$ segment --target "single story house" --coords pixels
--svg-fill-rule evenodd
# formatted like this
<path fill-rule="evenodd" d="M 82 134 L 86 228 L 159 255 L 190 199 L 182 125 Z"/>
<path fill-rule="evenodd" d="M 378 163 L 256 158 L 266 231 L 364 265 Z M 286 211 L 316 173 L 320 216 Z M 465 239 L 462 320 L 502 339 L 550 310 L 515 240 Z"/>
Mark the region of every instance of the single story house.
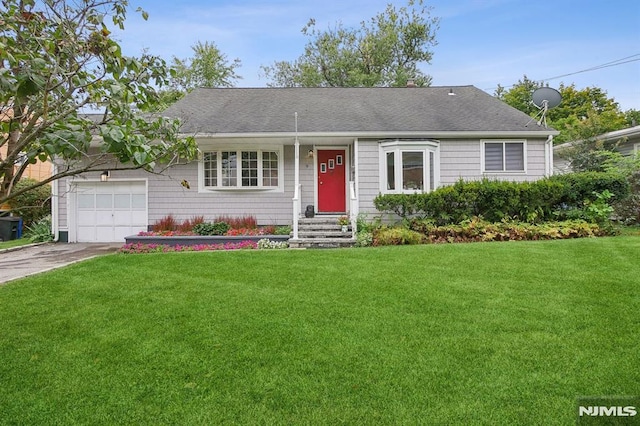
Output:
<path fill-rule="evenodd" d="M 625 156 L 637 154 L 640 150 L 640 125 L 631 127 L 598 135 L 595 139 L 602 142 L 616 144 L 615 150 Z M 581 142 L 579 140 L 558 145 L 554 147 L 554 173 L 565 173 L 571 171 L 569 161 L 563 157 L 563 152 Z"/>
<path fill-rule="evenodd" d="M 99 173 L 60 180 L 55 188 L 53 233 L 60 241 L 122 241 L 125 236 L 135 234 L 168 214 L 182 220 L 201 215 L 210 220 L 221 215 L 239 216 L 254 215 L 260 225 L 291 225 L 295 237 L 298 220 L 311 205 L 316 215 L 377 214 L 372 201 L 378 194 L 427 192 L 462 179 L 469 180 L 485 178 L 518 181 L 535 180 L 553 173 L 552 137 L 557 131 L 539 125 L 528 116 L 474 86 L 370 88 L 198 88 L 165 111 L 164 115 L 182 118 L 182 133 L 195 136 L 201 151 L 201 158 L 186 165 L 175 166 L 161 174 L 138 171 L 111 171 L 108 181 L 101 181 Z"/>

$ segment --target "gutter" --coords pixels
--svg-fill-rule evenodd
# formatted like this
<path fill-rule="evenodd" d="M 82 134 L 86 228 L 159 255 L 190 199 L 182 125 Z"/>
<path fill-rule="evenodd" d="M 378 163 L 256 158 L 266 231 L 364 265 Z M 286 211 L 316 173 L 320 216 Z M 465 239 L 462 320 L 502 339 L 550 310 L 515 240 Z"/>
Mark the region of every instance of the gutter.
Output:
<path fill-rule="evenodd" d="M 554 130 L 526 131 L 499 131 L 495 132 L 487 131 L 423 131 L 419 132 L 411 131 L 403 131 L 391 132 L 387 131 L 371 132 L 299 132 L 296 136 L 305 138 L 322 137 L 338 137 L 367 139 L 366 138 L 378 139 L 399 138 L 434 138 L 438 139 L 455 138 L 485 138 L 508 137 L 546 137 L 560 134 Z M 198 138 L 210 138 L 214 139 L 223 138 L 227 139 L 238 138 L 289 138 L 293 140 L 297 134 L 290 132 L 275 132 L 235 133 L 197 132 L 192 134 L 185 133 L 180 135 L 181 137 L 192 136 Z"/>

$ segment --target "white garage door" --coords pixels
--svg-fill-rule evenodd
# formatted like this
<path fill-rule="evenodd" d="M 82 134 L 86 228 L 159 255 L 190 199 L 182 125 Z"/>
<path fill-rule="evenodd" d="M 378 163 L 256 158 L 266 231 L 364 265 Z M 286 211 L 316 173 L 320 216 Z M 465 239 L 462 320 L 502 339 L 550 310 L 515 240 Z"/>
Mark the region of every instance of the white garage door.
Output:
<path fill-rule="evenodd" d="M 76 203 L 77 242 L 124 242 L 126 236 L 134 235 L 141 231 L 147 231 L 147 206 L 146 181 L 130 181 L 128 182 L 90 182 L 78 183 L 76 187 L 77 194 Z"/>

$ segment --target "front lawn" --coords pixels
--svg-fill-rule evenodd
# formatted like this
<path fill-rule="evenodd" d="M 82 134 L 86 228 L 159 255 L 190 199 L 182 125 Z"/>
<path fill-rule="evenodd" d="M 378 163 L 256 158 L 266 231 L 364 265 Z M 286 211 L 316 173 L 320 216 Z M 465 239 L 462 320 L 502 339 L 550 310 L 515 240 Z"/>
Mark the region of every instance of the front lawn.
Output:
<path fill-rule="evenodd" d="M 577 396 L 640 394 L 640 281 L 640 237 L 627 237 L 550 241 L 411 246 L 337 250 L 211 252 L 105 256 L 0 287 L 0 423 L 19 424 L 574 424 Z"/>
<path fill-rule="evenodd" d="M 18 239 L 0 242 L 0 250 L 2 250 L 21 246 L 31 244 L 31 241 L 27 238 L 22 238 Z"/>

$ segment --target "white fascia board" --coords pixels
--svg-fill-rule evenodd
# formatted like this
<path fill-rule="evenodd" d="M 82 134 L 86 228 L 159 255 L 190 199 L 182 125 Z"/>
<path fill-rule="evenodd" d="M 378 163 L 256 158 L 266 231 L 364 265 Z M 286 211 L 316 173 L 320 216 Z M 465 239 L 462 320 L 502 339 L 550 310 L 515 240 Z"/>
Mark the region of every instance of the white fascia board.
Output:
<path fill-rule="evenodd" d="M 338 138 L 342 137 L 366 139 L 367 138 L 377 139 L 400 138 L 417 138 L 440 139 L 463 138 L 512 138 L 516 137 L 521 138 L 545 138 L 551 135 L 558 135 L 560 132 L 553 130 L 547 130 L 539 131 L 499 131 L 495 132 L 481 131 L 429 131 L 419 132 L 405 131 L 383 132 L 300 132 L 296 134 L 300 138 Z M 295 138 L 296 132 L 248 133 L 206 133 L 202 133 L 188 134 L 180 135 L 184 137 L 192 136 L 198 139 L 203 138 L 219 139 L 264 138 Z"/>
<path fill-rule="evenodd" d="M 599 135 L 593 138 L 594 140 L 598 140 L 606 142 L 620 139 L 625 137 L 630 138 L 628 137 L 640 136 L 640 126 L 637 126 L 629 128 L 610 132 Z M 554 151 L 562 151 L 573 146 L 584 142 L 584 140 L 577 140 L 563 143 L 554 147 Z"/>

